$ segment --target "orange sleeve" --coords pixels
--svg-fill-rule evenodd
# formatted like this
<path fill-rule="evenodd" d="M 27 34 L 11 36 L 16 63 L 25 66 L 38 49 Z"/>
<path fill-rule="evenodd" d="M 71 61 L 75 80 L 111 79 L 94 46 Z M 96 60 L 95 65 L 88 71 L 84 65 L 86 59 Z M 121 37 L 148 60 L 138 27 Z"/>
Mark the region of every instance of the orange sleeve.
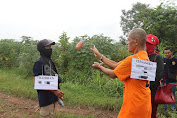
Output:
<path fill-rule="evenodd" d="M 131 66 L 132 56 L 130 56 L 126 58 L 122 61 L 120 63 L 114 70 L 114 72 L 118 78 L 122 81 L 124 81 L 129 78 L 130 78 L 131 70 Z"/>

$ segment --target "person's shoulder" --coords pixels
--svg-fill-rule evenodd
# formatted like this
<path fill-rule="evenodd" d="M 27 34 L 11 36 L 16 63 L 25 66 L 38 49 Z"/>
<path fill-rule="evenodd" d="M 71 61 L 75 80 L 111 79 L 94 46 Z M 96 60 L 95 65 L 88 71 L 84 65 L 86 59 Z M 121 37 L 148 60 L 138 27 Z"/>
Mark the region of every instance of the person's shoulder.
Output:
<path fill-rule="evenodd" d="M 130 59 L 134 58 L 136 57 L 134 55 L 131 55 L 127 57 L 126 56 L 125 60 L 132 60 Z"/>
<path fill-rule="evenodd" d="M 138 58 L 138 56 L 132 55 L 131 55 L 127 57 L 121 62 L 127 63 L 131 63 L 132 62 L 132 58 Z"/>
<path fill-rule="evenodd" d="M 151 58 L 154 58 L 158 56 L 158 54 L 152 54 L 147 57 Z"/>
<path fill-rule="evenodd" d="M 38 63 L 42 63 L 41 59 L 39 58 L 38 58 L 35 63 L 37 62 Z"/>
<path fill-rule="evenodd" d="M 42 63 L 40 59 L 38 59 L 34 64 L 33 69 L 34 74 L 35 73 L 39 71 L 38 70 L 42 67 Z M 38 74 L 35 74 L 36 77 Z"/>
<path fill-rule="evenodd" d="M 141 57 L 141 55 L 135 54 L 133 55 L 131 55 L 125 58 L 127 60 L 132 60 L 132 58 L 135 58 L 140 59 Z M 148 57 L 148 56 L 147 55 L 147 57 Z"/>
<path fill-rule="evenodd" d="M 139 52 L 135 54 L 136 58 L 137 58 L 138 55 L 138 59 L 144 60 L 148 61 L 149 59 L 148 55 L 146 51 L 142 50 L 143 51 L 139 51 Z M 136 55 L 137 55 L 137 56 L 136 57 Z"/>
<path fill-rule="evenodd" d="M 172 59 L 177 61 L 177 58 L 175 57 L 172 58 Z"/>
<path fill-rule="evenodd" d="M 43 64 L 42 63 L 42 62 L 40 58 L 36 60 L 35 65 Z"/>
<path fill-rule="evenodd" d="M 164 59 L 160 54 L 157 54 L 156 57 L 159 58 Z"/>

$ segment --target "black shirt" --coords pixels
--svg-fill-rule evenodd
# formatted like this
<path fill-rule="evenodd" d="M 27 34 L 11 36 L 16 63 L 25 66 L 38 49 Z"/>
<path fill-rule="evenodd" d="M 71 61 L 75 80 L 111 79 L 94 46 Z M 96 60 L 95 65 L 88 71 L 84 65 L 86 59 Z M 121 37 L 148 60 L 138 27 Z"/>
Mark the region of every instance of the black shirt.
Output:
<path fill-rule="evenodd" d="M 164 69 L 165 79 L 168 79 L 170 83 L 171 82 L 175 82 L 177 81 L 173 81 L 168 78 L 168 70 L 169 68 L 169 72 L 174 73 L 172 74 L 176 74 L 177 70 L 177 58 L 173 57 L 170 59 L 168 59 L 164 58 Z"/>

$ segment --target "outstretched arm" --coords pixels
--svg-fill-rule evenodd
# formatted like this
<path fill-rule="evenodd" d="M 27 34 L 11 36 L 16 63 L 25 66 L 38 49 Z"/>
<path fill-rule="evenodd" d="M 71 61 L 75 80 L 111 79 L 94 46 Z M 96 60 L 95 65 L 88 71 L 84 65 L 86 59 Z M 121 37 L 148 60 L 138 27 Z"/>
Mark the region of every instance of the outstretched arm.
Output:
<path fill-rule="evenodd" d="M 108 76 L 114 79 L 114 78 L 118 78 L 117 77 L 114 72 L 114 70 L 106 68 L 97 62 L 93 62 L 95 63 L 92 65 L 95 69 L 100 69 L 102 71 Z"/>
<path fill-rule="evenodd" d="M 95 56 L 96 57 L 97 57 L 108 66 L 113 69 L 115 69 L 119 64 L 119 62 L 116 62 L 109 59 L 104 56 L 99 52 L 95 46 L 94 44 L 94 48 L 90 48 L 91 52 L 92 50 Z"/>

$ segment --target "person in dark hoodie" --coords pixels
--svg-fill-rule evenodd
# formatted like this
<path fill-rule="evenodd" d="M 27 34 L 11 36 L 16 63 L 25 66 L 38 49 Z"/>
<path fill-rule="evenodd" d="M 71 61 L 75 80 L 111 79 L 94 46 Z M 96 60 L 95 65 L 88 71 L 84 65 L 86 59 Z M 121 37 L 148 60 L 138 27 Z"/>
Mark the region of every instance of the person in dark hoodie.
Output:
<path fill-rule="evenodd" d="M 37 45 L 37 49 L 40 53 L 40 57 L 35 63 L 33 68 L 34 78 L 34 83 L 35 81 L 35 76 L 44 75 L 50 75 L 54 76 L 58 73 L 56 69 L 55 65 L 52 59 L 51 60 L 52 50 L 51 46 L 56 44 L 54 43 L 56 42 L 50 42 L 46 39 L 42 39 L 44 40 L 39 41 Z M 54 116 L 55 104 L 58 100 L 59 99 L 63 100 L 62 96 L 65 94 L 60 90 L 59 82 L 60 83 L 61 83 L 61 79 L 58 75 L 58 90 L 37 90 L 38 94 L 38 98 L 40 109 L 40 114 L 41 118 L 53 118 Z"/>
<path fill-rule="evenodd" d="M 156 91 L 159 85 L 159 80 L 161 80 L 163 76 L 163 72 L 164 68 L 163 59 L 159 52 L 156 50 L 155 49 L 155 45 L 156 47 L 159 43 L 159 39 L 155 36 L 151 34 L 149 34 L 147 35 L 146 46 L 146 50 L 148 54 L 149 60 L 153 62 L 156 62 L 157 64 L 156 72 L 156 76 L 155 81 L 151 81 L 150 84 L 151 93 L 151 97 L 152 111 L 151 118 L 157 118 L 156 116 L 158 104 L 155 103 L 155 97 Z"/>

